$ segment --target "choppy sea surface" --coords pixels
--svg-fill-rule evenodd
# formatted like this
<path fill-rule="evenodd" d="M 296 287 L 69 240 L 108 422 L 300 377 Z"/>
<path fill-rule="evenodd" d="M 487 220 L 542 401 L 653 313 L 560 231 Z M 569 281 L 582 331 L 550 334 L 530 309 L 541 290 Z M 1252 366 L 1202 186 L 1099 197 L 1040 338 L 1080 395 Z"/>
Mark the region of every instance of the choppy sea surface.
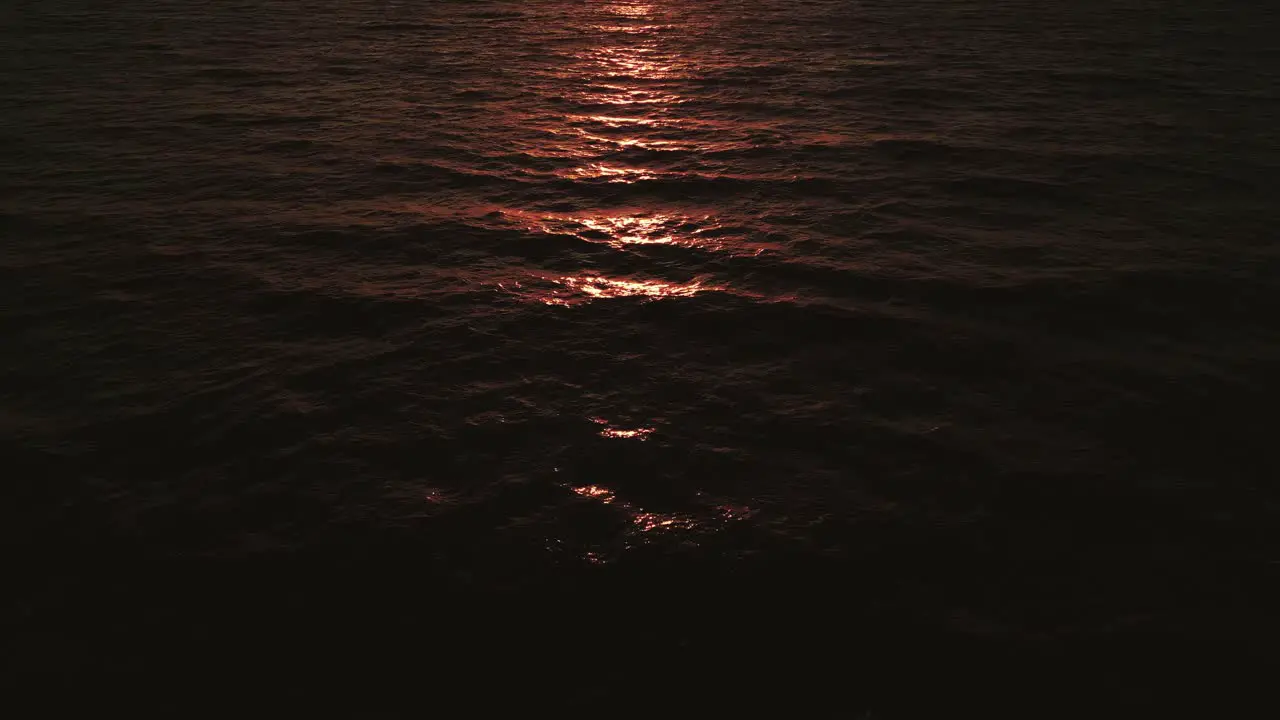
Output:
<path fill-rule="evenodd" d="M 1179 648 L 1209 646 L 1246 666 L 1273 634 L 1280 466 L 1272 450 L 1280 365 L 1278 14 L 1263 3 L 1023 0 L 53 1 L 0 8 L 0 460 L 3 460 L 6 545 L 24 579 L 10 613 L 39 652 L 22 662 L 48 676 L 124 677 L 148 665 L 137 638 L 178 642 L 199 656 L 228 629 L 310 618 L 295 636 L 315 641 L 315 627 L 370 649 L 370 637 L 437 639 L 450 617 L 427 609 L 438 598 L 502 599 L 502 633 L 535 641 L 520 647 L 590 647 L 595 659 L 503 665 L 561 702 L 608 703 L 636 685 L 708 700 L 693 676 L 736 677 L 714 703 L 755 702 L 744 689 L 802 661 L 838 674 L 862 653 L 886 658 L 910 636 L 913 663 L 947 649 L 931 677 L 961 677 L 979 647 L 991 668 L 1058 667 L 1049 677 L 1130 692 L 1136 702 L 1186 680 L 1167 672 Z M 875 664 L 850 705 L 891 717 L 911 696 L 884 689 L 920 667 Z M 557 620 L 515 618 L 534 596 Z M 1008 692 L 965 680 L 975 703 Z M 653 669 L 686 663 L 673 687 Z M 821 639 L 878 637 L 816 650 Z"/>

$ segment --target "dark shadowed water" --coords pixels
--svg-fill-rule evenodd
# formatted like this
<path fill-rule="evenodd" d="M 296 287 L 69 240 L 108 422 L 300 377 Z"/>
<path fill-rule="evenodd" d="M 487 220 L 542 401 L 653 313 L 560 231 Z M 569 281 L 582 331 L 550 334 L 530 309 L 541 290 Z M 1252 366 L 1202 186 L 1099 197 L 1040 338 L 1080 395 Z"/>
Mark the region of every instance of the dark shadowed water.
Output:
<path fill-rule="evenodd" d="M 1021 689 L 1072 686 L 1144 703 L 1201 676 L 1195 661 L 1234 662 L 1229 680 L 1262 666 L 1249 653 L 1270 641 L 1279 563 L 1274 404 L 1280 345 L 1276 191 L 1280 167 L 1280 23 L 1265 3 L 984 0 L 562 0 L 221 2 L 52 0 L 0 8 L 0 449 L 6 495 L 3 532 L 24 589 L 10 598 L 31 652 L 20 662 L 45 678 L 107 677 L 117 690 L 187 656 L 289 676 L 298 688 L 350 675 L 313 658 L 345 642 L 344 662 L 416 678 L 525 678 L 540 702 L 618 712 L 625 698 L 740 706 L 779 699 L 801 709 L 818 687 L 879 718 L 913 707 L 947 677 L 977 705 L 1009 696 L 1003 672 Z M 289 626 L 282 653 L 261 661 L 266 627 Z M 455 603 L 500 603 L 476 621 Z"/>

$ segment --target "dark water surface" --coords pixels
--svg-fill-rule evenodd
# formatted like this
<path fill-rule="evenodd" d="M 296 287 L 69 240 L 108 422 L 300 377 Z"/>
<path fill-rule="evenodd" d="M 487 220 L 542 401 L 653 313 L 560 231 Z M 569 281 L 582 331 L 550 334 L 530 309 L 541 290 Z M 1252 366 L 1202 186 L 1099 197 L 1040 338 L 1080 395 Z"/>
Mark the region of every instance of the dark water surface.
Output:
<path fill-rule="evenodd" d="M 241 670 L 313 702 L 340 686 L 365 710 L 377 699 L 425 709 L 448 688 L 488 687 L 467 698 L 619 711 L 782 702 L 798 710 L 836 696 L 845 710 L 893 718 L 941 694 L 979 707 L 1027 694 L 1031 716 L 1058 709 L 1063 689 L 1143 704 L 1203 681 L 1222 690 L 1265 666 L 1252 653 L 1271 644 L 1280 560 L 1274 405 L 1280 345 L 1276 191 L 1280 161 L 1278 15 L 1263 3 L 814 0 L 123 2 L 55 1 L 0 9 L 0 461 L 6 469 L 4 533 L 18 585 L 7 614 L 21 626 L 21 667 L 54 684 L 104 680 L 118 692 Z"/>

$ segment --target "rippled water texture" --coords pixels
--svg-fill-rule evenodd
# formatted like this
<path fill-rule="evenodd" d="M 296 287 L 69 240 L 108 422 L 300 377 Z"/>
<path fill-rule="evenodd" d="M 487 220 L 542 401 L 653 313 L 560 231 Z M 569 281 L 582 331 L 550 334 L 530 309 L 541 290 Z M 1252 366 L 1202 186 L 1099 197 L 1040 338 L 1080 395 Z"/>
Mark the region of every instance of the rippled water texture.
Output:
<path fill-rule="evenodd" d="M 20 4 L 1 10 L 0 147 L 1 457 L 21 501 L 4 529 L 18 546 L 147 547 L 147 552 L 227 556 L 349 547 L 377 539 L 481 583 L 536 583 L 557 572 L 601 572 L 636 563 L 859 562 L 918 579 L 894 596 L 938 622 L 988 628 L 1108 623 L 1257 607 L 1259 583 L 1274 574 L 1277 463 L 1269 450 L 1277 339 L 1275 14 L 1263 7 L 1220 11 L 1214 3 L 741 0 L 392 2 L 370 0 L 215 3 L 141 1 Z"/>

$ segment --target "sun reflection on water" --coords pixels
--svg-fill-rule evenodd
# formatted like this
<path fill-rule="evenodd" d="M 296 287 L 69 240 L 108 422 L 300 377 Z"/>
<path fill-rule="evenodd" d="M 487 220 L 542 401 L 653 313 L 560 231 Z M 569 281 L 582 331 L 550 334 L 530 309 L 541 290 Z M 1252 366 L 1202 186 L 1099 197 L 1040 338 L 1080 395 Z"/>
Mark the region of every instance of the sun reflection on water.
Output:
<path fill-rule="evenodd" d="M 646 47 L 637 48 L 600 48 L 588 53 L 585 57 L 597 64 L 596 77 L 613 79 L 628 78 L 647 82 L 686 77 L 690 71 L 683 63 L 657 54 L 657 49 Z M 623 92 L 629 92 L 632 88 L 625 88 Z"/>
<path fill-rule="evenodd" d="M 657 530 L 692 530 L 698 528 L 698 523 L 692 518 L 687 516 L 646 512 L 635 514 L 632 520 L 641 532 L 649 532 Z"/>
<path fill-rule="evenodd" d="M 625 245 L 632 244 L 681 244 L 681 239 L 676 236 L 671 227 L 681 219 L 670 215 L 659 215 L 651 217 L 633 216 L 600 216 L 580 218 L 576 221 L 589 230 L 610 239 L 611 244 Z"/>
<path fill-rule="evenodd" d="M 749 229 L 726 227 L 710 213 L 695 214 L 618 209 L 609 211 L 554 213 L 536 213 L 507 210 L 500 214 L 506 221 L 524 230 L 560 236 L 569 235 L 586 242 L 606 245 L 620 250 L 641 248 L 647 246 L 672 246 L 740 256 L 756 256 L 777 248 L 777 244 L 752 238 Z"/>
<path fill-rule="evenodd" d="M 662 34 L 669 26 L 647 24 L 654 19 L 655 9 L 651 3 L 618 3 L 602 8 L 623 24 L 596 27 L 601 35 L 599 43 L 573 54 L 570 63 L 561 71 L 564 77 L 579 82 L 581 89 L 575 99 L 586 106 L 607 106 L 615 110 L 568 117 L 570 122 L 600 125 L 613 130 L 631 127 L 636 133 L 624 133 L 607 139 L 623 147 L 659 147 L 659 139 L 646 136 L 641 131 L 653 129 L 670 109 L 688 101 L 670 82 L 692 76 L 697 70 L 690 61 L 662 41 Z M 580 128 L 585 136 L 596 141 L 589 128 Z M 629 181 L 646 179 L 638 175 Z"/>
<path fill-rule="evenodd" d="M 591 419 L 591 421 L 604 426 L 599 433 L 602 437 L 617 439 L 635 439 L 643 441 L 649 435 L 657 429 L 652 427 L 622 428 L 610 423 L 607 419 L 596 417 Z"/>
<path fill-rule="evenodd" d="M 497 282 L 497 288 L 503 292 L 534 300 L 546 305 L 568 307 L 603 299 L 635 298 L 650 300 L 691 297 L 703 292 L 726 290 L 723 286 L 714 285 L 698 279 L 683 283 L 672 282 L 650 279 L 631 279 L 611 278 L 596 274 L 586 273 L 579 275 L 554 276 L 542 278 L 528 284 L 516 281 Z"/>
<path fill-rule="evenodd" d="M 565 276 L 556 278 L 555 282 L 575 293 L 579 293 L 593 299 L 607 298 L 644 297 L 648 298 L 691 297 L 701 292 L 718 289 L 713 286 L 706 285 L 700 280 L 695 280 L 685 283 L 675 283 L 649 279 L 643 280 L 629 280 L 587 274 L 576 276 Z M 561 296 L 553 296 L 546 299 L 549 304 L 567 304 L 567 299 Z"/>
<path fill-rule="evenodd" d="M 660 174 L 655 172 L 641 169 L 596 163 L 590 163 L 563 173 L 564 176 L 574 178 L 605 179 L 610 182 L 631 183 L 643 180 L 650 180 L 658 178 Z"/>
<path fill-rule="evenodd" d="M 598 500 L 603 503 L 610 504 L 616 499 L 613 492 L 605 488 L 595 485 L 589 485 L 571 488 L 573 492 L 581 496 Z"/>
<path fill-rule="evenodd" d="M 721 528 L 727 523 L 745 520 L 754 514 L 750 508 L 733 505 L 719 505 L 711 508 L 712 513 L 666 513 L 649 511 L 619 499 L 614 491 L 599 485 L 592 484 L 568 488 L 575 494 L 583 498 L 618 508 L 627 514 L 629 523 L 634 531 L 643 534 L 678 531 L 683 532 L 711 531 Z"/>
<path fill-rule="evenodd" d="M 558 81 L 569 81 L 575 88 L 567 98 L 578 107 L 562 116 L 562 122 L 545 127 L 557 152 L 542 155 L 567 162 L 552 167 L 551 174 L 577 185 L 623 185 L 688 178 L 688 171 L 678 170 L 687 154 L 724 149 L 709 120 L 694 121 L 675 112 L 676 107 L 689 101 L 683 81 L 700 73 L 697 64 L 682 53 L 674 25 L 664 24 L 673 9 L 657 3 L 621 1 L 595 6 L 605 21 L 594 25 L 583 46 L 570 50 L 565 63 L 553 71 Z M 724 228 L 709 214 L 696 216 L 657 207 L 595 209 L 586 207 L 541 214 L 530 210 L 504 209 L 503 213 L 523 229 L 634 251 L 645 246 L 670 246 L 737 255 L 758 255 L 767 248 L 743 228 Z M 670 299 L 727 289 L 702 277 L 682 282 L 636 277 L 611 276 L 584 268 L 582 272 L 530 280 L 527 287 L 511 281 L 500 287 L 548 305 L 569 306 L 610 298 Z"/>
<path fill-rule="evenodd" d="M 631 17 L 648 17 L 652 15 L 654 10 L 652 3 L 642 2 L 616 2 L 605 6 L 604 10 L 619 15 Z"/>

